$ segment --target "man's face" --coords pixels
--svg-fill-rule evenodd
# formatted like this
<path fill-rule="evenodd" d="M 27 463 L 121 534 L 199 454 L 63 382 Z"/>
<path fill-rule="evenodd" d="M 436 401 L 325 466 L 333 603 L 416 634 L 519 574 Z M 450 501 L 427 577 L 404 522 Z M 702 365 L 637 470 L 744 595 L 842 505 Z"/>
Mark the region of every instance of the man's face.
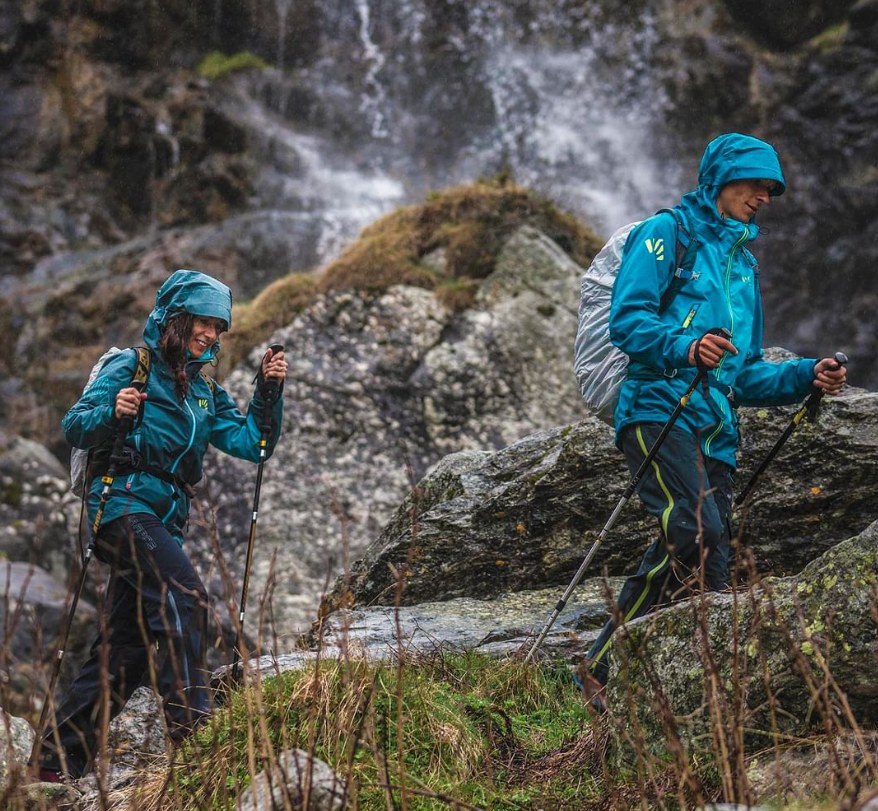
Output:
<path fill-rule="evenodd" d="M 770 191 L 776 187 L 776 181 L 764 179 L 742 179 L 732 181 L 723 186 L 716 200 L 717 209 L 723 218 L 729 218 L 745 223 L 751 220 L 762 205 L 768 204 L 770 200 Z"/>

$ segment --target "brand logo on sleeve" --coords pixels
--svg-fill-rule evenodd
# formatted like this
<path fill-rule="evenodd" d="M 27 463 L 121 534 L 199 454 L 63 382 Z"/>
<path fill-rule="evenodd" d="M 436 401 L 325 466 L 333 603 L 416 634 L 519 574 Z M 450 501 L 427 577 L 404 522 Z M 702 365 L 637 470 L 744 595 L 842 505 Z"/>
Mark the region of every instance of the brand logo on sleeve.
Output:
<path fill-rule="evenodd" d="M 199 398 L 198 401 L 198 406 L 204 410 L 208 410 L 209 406 L 209 404 L 208 399 L 204 398 Z"/>
<path fill-rule="evenodd" d="M 657 261 L 664 261 L 664 240 L 660 238 L 655 240 L 651 239 L 645 239 L 645 245 L 649 253 L 654 255 Z"/>

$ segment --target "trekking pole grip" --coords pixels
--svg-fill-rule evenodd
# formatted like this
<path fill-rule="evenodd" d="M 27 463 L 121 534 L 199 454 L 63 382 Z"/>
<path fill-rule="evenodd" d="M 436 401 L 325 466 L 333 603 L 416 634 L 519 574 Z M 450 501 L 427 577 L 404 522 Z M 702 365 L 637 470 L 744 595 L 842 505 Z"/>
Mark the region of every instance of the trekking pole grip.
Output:
<path fill-rule="evenodd" d="M 825 393 L 823 389 L 815 388 L 809 396 L 803 408 L 810 422 L 816 422 L 821 404 Z M 834 358 L 836 365 L 836 371 L 847 365 L 848 359 L 845 353 L 839 351 L 835 353 Z"/>
<path fill-rule="evenodd" d="M 124 416 L 118 420 L 115 438 L 109 458 L 110 467 L 115 471 L 124 461 L 124 446 L 127 436 L 132 429 L 135 421 L 135 416 Z M 132 383 L 131 386 L 141 394 L 144 388 L 144 383 L 138 381 Z"/>
<path fill-rule="evenodd" d="M 277 378 L 273 378 L 266 377 L 262 385 L 262 392 L 266 407 L 264 410 L 260 428 L 264 438 L 271 432 L 273 425 L 272 407 L 278 398 L 280 389 L 280 384 Z M 284 351 L 284 345 L 277 343 L 270 345 L 271 357 Z"/>

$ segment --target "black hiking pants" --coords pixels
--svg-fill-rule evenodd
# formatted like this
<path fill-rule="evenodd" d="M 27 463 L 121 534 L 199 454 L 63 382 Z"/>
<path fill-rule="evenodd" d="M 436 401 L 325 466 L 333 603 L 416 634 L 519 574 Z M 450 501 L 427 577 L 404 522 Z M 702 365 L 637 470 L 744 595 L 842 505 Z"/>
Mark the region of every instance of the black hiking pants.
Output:
<path fill-rule="evenodd" d="M 150 660 L 152 656 L 158 694 L 162 697 L 170 736 L 184 738 L 209 712 L 208 675 L 205 668 L 206 592 L 188 557 L 158 518 L 145 514 L 133 514 L 114 520 L 99 530 L 95 555 L 112 569 L 99 632 L 91 648 L 90 656 L 68 691 L 43 739 L 40 768 L 65 771 L 76 779 L 89 769 L 101 740 L 99 730 L 104 729 L 141 683 L 149 684 Z"/>
<path fill-rule="evenodd" d="M 601 683 L 606 684 L 609 671 L 609 652 L 612 635 L 620 622 L 628 622 L 647 613 L 655 604 L 687 596 L 703 585 L 706 590 L 717 591 L 727 588 L 730 538 L 730 519 L 734 470 L 727 464 L 702 455 L 697 437 L 676 426 L 671 429 L 642 481 L 638 493 L 648 512 L 659 519 L 663 535 L 648 547 L 636 573 L 627 579 L 619 594 L 614 614 L 604 627 L 588 654 L 592 673 Z M 632 474 L 640 467 L 663 427 L 661 423 L 645 422 L 624 427 L 620 437 L 620 445 Z"/>

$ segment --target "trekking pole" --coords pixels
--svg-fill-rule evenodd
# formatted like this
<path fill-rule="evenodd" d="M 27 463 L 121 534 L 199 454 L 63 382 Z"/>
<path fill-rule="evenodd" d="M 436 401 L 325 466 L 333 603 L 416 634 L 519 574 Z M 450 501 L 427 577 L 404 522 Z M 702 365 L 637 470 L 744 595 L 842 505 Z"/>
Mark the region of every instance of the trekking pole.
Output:
<path fill-rule="evenodd" d="M 642 479 L 674 424 L 685 407 L 699 383 L 706 380 L 709 369 L 700 368 L 694 379 L 680 399 L 649 452 L 634 475 L 618 503 L 557 604 L 530 651 L 524 661 L 529 662 L 541 645 L 557 618 L 564 609 L 570 597 L 582 578 L 588 566 L 595 555 L 600 545 L 609 533 L 625 505 L 635 493 Z M 731 332 L 722 328 L 709 330 L 710 334 L 719 335 L 727 340 L 731 339 Z"/>
<path fill-rule="evenodd" d="M 744 489 L 736 498 L 734 502 L 735 506 L 740 506 L 746 499 L 755 486 L 756 483 L 783 445 L 792 434 L 806 415 L 812 423 L 816 420 L 820 405 L 825 393 L 822 389 L 814 389 L 793 417 L 791 421 L 750 479 Z M 848 357 L 842 352 L 836 352 L 834 358 L 837 365 L 836 369 L 840 369 L 848 363 Z"/>
<path fill-rule="evenodd" d="M 256 530 L 258 518 L 258 509 L 264 465 L 266 459 L 268 442 L 273 427 L 272 408 L 279 393 L 279 383 L 276 378 L 266 378 L 264 385 L 264 398 L 266 402 L 260 426 L 261 436 L 258 444 L 260 451 L 252 511 L 247 553 L 239 610 L 237 635 L 230 674 L 232 679 L 240 659 L 240 650 L 243 634 L 243 629 L 253 552 L 255 544 Z M 283 345 L 274 344 L 269 347 L 272 356 L 284 351 Z"/>
<path fill-rule="evenodd" d="M 97 535 L 100 528 L 105 507 L 115 478 L 119 469 L 125 461 L 124 452 L 125 440 L 134 423 L 134 416 L 125 416 L 119 420 L 117 431 L 109 459 L 108 471 L 101 479 L 103 486 L 99 505 L 92 528 L 91 537 L 85 553 L 69 610 L 62 629 L 49 686 L 35 733 L 34 743 L 30 761 L 32 765 L 37 765 L 45 724 L 60 674 L 62 662 L 76 609 L 86 581 L 89 563 L 94 553 Z M 130 386 L 142 392 L 146 382 L 146 378 L 133 380 Z"/>

